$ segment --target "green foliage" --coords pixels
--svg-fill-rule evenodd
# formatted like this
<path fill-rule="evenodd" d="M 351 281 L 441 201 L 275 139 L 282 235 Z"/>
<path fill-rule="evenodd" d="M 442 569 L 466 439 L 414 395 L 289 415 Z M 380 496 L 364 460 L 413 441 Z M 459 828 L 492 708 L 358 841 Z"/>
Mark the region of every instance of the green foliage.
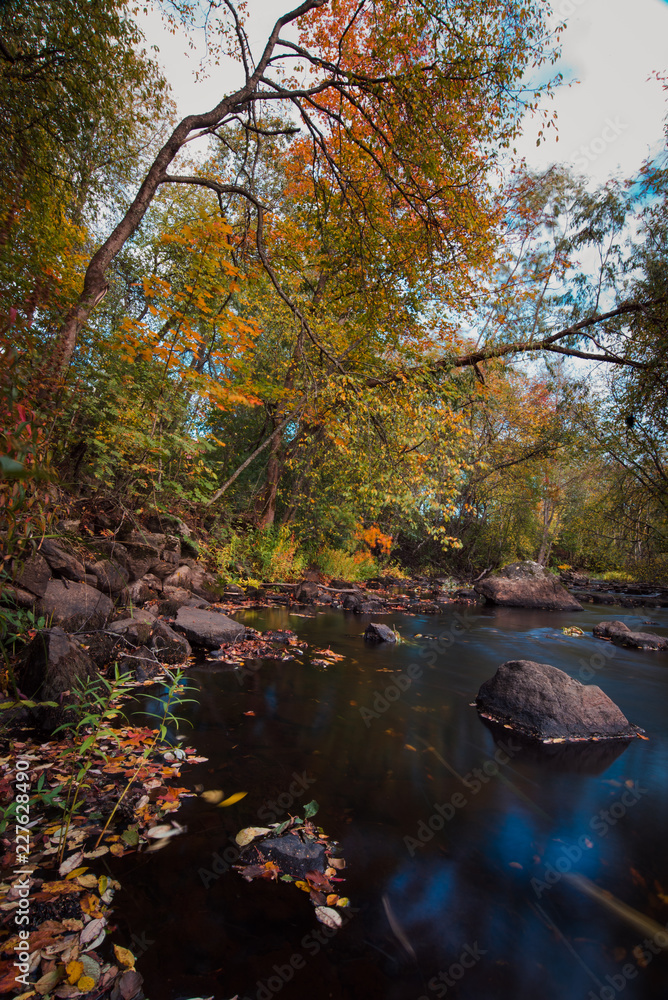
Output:
<path fill-rule="evenodd" d="M 341 549 L 326 547 L 315 556 L 314 563 L 317 569 L 327 576 L 352 581 L 363 581 L 379 574 L 380 570 L 377 562 L 369 552 L 360 552 L 353 554 Z"/>

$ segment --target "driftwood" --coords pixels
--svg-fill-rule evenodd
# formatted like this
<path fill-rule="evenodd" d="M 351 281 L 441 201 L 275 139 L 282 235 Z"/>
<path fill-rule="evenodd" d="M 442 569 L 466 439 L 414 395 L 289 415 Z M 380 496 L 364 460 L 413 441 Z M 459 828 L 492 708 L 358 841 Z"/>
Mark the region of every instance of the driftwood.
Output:
<path fill-rule="evenodd" d="M 316 584 L 319 590 L 333 593 L 354 594 L 365 593 L 358 588 L 338 588 L 328 587 L 320 584 Z M 295 589 L 300 586 L 301 586 L 304 581 L 300 581 L 299 583 L 287 583 L 279 582 L 265 585 L 266 589 Z M 314 581 L 305 581 L 308 582 L 316 582 Z"/>

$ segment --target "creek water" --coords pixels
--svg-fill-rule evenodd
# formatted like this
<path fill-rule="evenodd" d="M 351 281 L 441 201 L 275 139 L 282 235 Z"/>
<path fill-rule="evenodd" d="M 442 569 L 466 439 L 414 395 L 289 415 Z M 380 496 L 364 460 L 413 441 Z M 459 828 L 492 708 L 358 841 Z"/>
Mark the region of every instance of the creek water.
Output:
<path fill-rule="evenodd" d="M 592 638 L 591 627 L 601 620 L 619 619 L 636 628 L 650 617 L 659 624 L 651 629 L 668 636 L 668 611 L 589 608 L 579 614 L 455 607 L 439 616 L 372 616 L 397 628 L 406 641 L 398 646 L 365 644 L 361 634 L 370 618 L 315 609 L 298 618 L 281 608 L 239 613 L 235 617 L 258 629 L 291 628 L 312 645 L 302 662 L 263 661 L 246 673 L 208 661 L 188 671 L 199 701 L 182 709 L 193 725 L 181 730 L 208 762 L 185 770 L 183 783 L 249 794 L 230 808 L 216 808 L 200 798 L 188 799 L 176 817 L 188 830 L 159 852 L 115 859 L 110 868 L 124 887 L 117 897 L 115 940 L 137 952 L 149 1000 L 196 997 L 303 1000 L 433 1000 L 443 996 L 474 1000 L 665 999 L 668 995 L 668 934 L 653 936 L 668 923 L 668 658 L 665 653 L 624 650 Z M 649 739 L 522 749 L 507 730 L 491 731 L 470 705 L 480 685 L 508 658 L 551 663 L 585 682 L 599 684 Z M 284 819 L 313 798 L 320 804 L 316 821 L 340 845 L 347 864 L 340 890 L 352 901 L 347 921 L 333 936 L 317 922 L 308 896 L 291 884 L 244 880 L 227 863 L 235 861 L 234 836 L 241 828 Z M 346 658 L 326 668 L 311 664 L 312 649 L 328 646 Z M 574 623 L 587 635 L 568 638 L 560 629 Z"/>

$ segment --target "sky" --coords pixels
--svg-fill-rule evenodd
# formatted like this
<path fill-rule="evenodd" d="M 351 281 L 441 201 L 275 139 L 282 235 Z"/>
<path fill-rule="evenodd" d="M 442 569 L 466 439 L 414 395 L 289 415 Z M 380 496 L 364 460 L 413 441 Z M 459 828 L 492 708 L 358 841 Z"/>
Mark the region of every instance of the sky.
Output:
<path fill-rule="evenodd" d="M 555 162 L 569 163 L 576 172 L 588 176 L 592 185 L 605 182 L 610 176 L 631 176 L 647 156 L 658 153 L 664 143 L 663 122 L 668 110 L 668 95 L 651 73 L 668 71 L 668 0 L 552 0 L 555 19 L 565 21 L 567 26 L 562 38 L 562 59 L 554 69 L 561 72 L 567 85 L 561 87 L 550 104 L 558 113 L 558 142 L 553 129 L 548 130 L 546 141 L 535 147 L 540 124 L 537 119 L 527 119 L 516 149 L 532 168 L 540 170 Z M 195 83 L 194 76 L 200 62 L 197 52 L 184 55 L 184 38 L 168 34 L 154 14 L 141 22 L 149 42 L 159 47 L 158 59 L 172 87 L 173 95 L 182 114 L 207 110 L 239 81 L 237 67 L 232 63 L 222 66 L 204 82 Z M 258 52 L 277 15 L 292 5 L 271 0 L 249 0 L 248 35 Z"/>

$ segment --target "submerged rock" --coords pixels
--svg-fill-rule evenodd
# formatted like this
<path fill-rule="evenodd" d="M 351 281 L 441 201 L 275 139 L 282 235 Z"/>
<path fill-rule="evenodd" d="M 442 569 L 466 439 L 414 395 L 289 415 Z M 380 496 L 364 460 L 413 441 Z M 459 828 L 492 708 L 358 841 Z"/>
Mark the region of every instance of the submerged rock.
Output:
<path fill-rule="evenodd" d="M 499 667 L 495 675 L 481 686 L 476 699 L 476 706 L 483 717 L 505 725 L 527 736 L 541 740 L 583 740 L 607 738 L 627 738 L 638 735 L 638 728 L 630 724 L 622 712 L 597 685 L 584 685 L 556 667 L 527 660 L 506 661 Z"/>
<path fill-rule="evenodd" d="M 613 621 L 609 622 L 601 622 L 593 628 L 594 637 L 610 639 L 614 644 L 626 647 L 654 650 L 668 650 L 668 639 L 657 635 L 653 633 L 632 631 L 627 625 L 620 621 Z"/>
<path fill-rule="evenodd" d="M 560 583 L 557 577 L 547 571 L 538 563 L 526 561 L 507 565 L 497 572 L 475 584 L 475 591 L 492 604 L 559 611 L 568 611 L 583 610 L 581 605 Z"/>
<path fill-rule="evenodd" d="M 326 853 L 324 845 L 316 842 L 304 842 L 294 834 L 290 833 L 280 837 L 263 840 L 256 845 L 257 849 L 265 860 L 274 861 L 284 873 L 299 879 L 304 877 L 306 873 L 311 871 L 324 872 L 326 865 Z"/>
<path fill-rule="evenodd" d="M 369 642 L 378 642 L 397 643 L 397 637 L 393 630 L 388 626 L 380 623 L 370 623 L 367 628 L 364 634 L 364 639 Z"/>

